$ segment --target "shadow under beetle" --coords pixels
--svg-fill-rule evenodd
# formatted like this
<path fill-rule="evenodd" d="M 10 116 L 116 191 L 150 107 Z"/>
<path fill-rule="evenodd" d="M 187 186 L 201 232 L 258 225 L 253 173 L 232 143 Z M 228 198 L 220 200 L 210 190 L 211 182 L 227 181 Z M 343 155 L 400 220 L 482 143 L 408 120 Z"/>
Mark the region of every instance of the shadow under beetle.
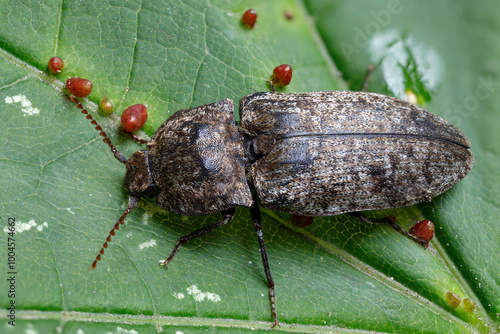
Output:
<path fill-rule="evenodd" d="M 461 131 L 448 122 L 415 105 L 394 98 L 372 93 L 337 91 L 288 94 L 272 92 L 254 93 L 241 98 L 239 107 L 242 122 L 235 124 L 232 100 L 228 99 L 186 110 L 179 110 L 163 123 L 147 144 L 147 149 L 136 152 L 128 159 L 115 149 L 103 131 L 80 104 L 77 104 L 101 133 L 117 159 L 126 165 L 125 184 L 130 193 L 128 207 L 110 232 L 92 267 L 96 265 L 115 232 L 141 197 L 155 197 L 159 208 L 183 215 L 201 215 L 222 212 L 222 220 L 181 237 L 163 265 L 168 265 L 183 243 L 205 234 L 231 221 L 237 206 L 250 207 L 252 221 L 257 234 L 270 293 L 271 308 L 274 325 L 278 324 L 275 305 L 274 283 L 271 275 L 263 238 L 259 204 L 268 209 L 304 216 L 330 216 L 349 212 L 363 221 L 389 224 L 408 235 L 393 219 L 370 220 L 357 211 L 394 208 L 428 201 L 452 187 L 467 175 L 473 164 L 470 143 Z M 423 240 L 410 235 L 414 240 L 423 244 Z"/>

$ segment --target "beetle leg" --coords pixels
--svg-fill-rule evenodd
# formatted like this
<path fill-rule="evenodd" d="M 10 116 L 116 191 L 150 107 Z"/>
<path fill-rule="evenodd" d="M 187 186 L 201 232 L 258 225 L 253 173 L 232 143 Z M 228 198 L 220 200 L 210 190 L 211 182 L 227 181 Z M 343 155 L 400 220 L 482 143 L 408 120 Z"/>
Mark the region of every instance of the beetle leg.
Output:
<path fill-rule="evenodd" d="M 171 261 L 178 251 L 182 245 L 184 243 L 191 240 L 201 236 L 221 226 L 226 224 L 232 220 L 234 216 L 235 210 L 233 207 L 232 209 L 225 211 L 221 212 L 224 219 L 216 223 L 209 225 L 190 233 L 179 238 L 175 246 L 167 260 L 160 261 L 160 265 L 167 266 L 170 261 Z"/>
<path fill-rule="evenodd" d="M 422 247 L 427 248 L 428 246 L 428 242 L 415 236 L 404 230 L 401 226 L 396 223 L 396 219 L 392 214 L 384 218 L 379 219 L 375 219 L 366 217 L 363 213 L 357 212 L 352 212 L 348 214 L 358 219 L 362 222 L 367 223 L 378 225 L 389 225 L 393 228 L 414 241 L 421 245 Z"/>
<path fill-rule="evenodd" d="M 137 142 L 141 144 L 146 144 L 150 141 L 142 139 L 131 133 L 126 131 L 123 129 L 121 129 L 120 131 L 120 135 L 122 133 L 127 135 L 132 139 Z"/>
<path fill-rule="evenodd" d="M 268 82 L 270 86 L 271 92 L 275 92 L 275 90 L 274 85 L 272 80 L 268 80 L 270 81 L 266 81 Z"/>
<path fill-rule="evenodd" d="M 262 259 L 263 264 L 269 288 L 270 294 L 271 307 L 272 315 L 274 319 L 274 323 L 272 327 L 279 326 L 277 318 L 275 299 L 274 282 L 272 278 L 264 242 L 262 230 L 262 224 L 260 211 L 257 200 L 254 200 L 254 204 L 251 208 L 251 216 L 254 228 L 257 233 Z"/>

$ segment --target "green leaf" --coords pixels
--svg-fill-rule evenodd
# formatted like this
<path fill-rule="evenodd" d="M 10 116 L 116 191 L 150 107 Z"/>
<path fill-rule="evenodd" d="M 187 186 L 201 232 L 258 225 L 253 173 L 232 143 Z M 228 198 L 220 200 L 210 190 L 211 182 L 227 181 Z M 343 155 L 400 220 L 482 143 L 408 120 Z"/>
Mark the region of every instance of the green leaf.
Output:
<path fill-rule="evenodd" d="M 144 147 L 119 134 L 119 116 L 106 118 L 96 114 L 98 102 L 106 96 L 114 102 L 118 116 L 128 106 L 139 102 L 148 105 L 149 118 L 140 136 L 151 136 L 172 112 L 227 98 L 237 101 L 246 94 L 270 89 L 266 82 L 275 66 L 286 63 L 293 67 L 293 80 L 284 92 L 347 89 L 359 90 L 370 63 L 375 65 L 368 89 L 404 98 L 410 90 L 427 109 L 459 126 L 471 141 L 476 164 L 468 177 L 430 204 L 371 213 L 378 218 L 392 213 L 407 230 L 416 219 L 430 219 L 436 224 L 436 236 L 427 251 L 386 226 L 367 226 L 345 215 L 318 218 L 307 228 L 292 226 L 288 215 L 266 210 L 263 215 L 264 236 L 276 289 L 278 317 L 282 325 L 274 331 L 312 332 L 431 333 L 485 333 L 499 331 L 500 297 L 500 209 L 500 125 L 498 109 L 500 80 L 499 3 L 489 0 L 470 3 L 466 1 L 331 1 L 327 0 L 285 1 L 93 1 L 43 1 L 6 2 L 0 6 L 0 108 L 2 117 L 0 143 L 0 218 L 4 235 L 0 255 L 6 269 L 0 282 L 1 330 L 9 333 L 84 332 L 213 332 L 242 333 L 269 330 L 272 323 L 266 279 L 248 209 L 238 208 L 233 222 L 183 246 L 166 271 L 157 262 L 166 258 L 180 236 L 220 219 L 220 215 L 184 217 L 159 210 L 153 200 L 142 200 L 117 232 L 95 270 L 89 268 L 109 231 L 126 209 L 128 195 L 123 183 L 124 167 L 113 156 L 96 131 L 65 94 L 64 83 L 72 75 L 91 79 L 95 91 L 82 103 L 101 124 L 119 150 L 127 156 Z M 239 22 L 243 11 L 253 7 L 259 15 L 256 27 L 250 31 Z M 58 76 L 48 75 L 47 61 L 56 54 L 65 61 L 65 69 Z M 15 250 L 8 245 L 9 217 L 16 219 Z M 463 301 L 457 308 L 451 307 L 446 298 L 448 292 L 457 294 Z M 11 301 L 15 301 L 16 327 L 8 325 Z M 464 308 L 465 297 L 476 305 L 472 313 Z M 294 14 L 290 21 L 284 15 L 286 10 Z"/>

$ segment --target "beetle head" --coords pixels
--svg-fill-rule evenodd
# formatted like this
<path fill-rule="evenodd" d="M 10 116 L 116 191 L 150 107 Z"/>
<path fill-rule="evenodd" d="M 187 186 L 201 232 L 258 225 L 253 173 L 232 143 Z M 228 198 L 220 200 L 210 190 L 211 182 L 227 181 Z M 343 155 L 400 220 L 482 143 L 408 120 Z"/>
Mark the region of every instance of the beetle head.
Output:
<path fill-rule="evenodd" d="M 149 154 L 145 149 L 134 153 L 126 162 L 126 173 L 124 181 L 127 188 L 133 197 L 155 197 L 157 194 L 157 188 L 153 181 L 153 179 L 149 163 L 150 163 Z"/>

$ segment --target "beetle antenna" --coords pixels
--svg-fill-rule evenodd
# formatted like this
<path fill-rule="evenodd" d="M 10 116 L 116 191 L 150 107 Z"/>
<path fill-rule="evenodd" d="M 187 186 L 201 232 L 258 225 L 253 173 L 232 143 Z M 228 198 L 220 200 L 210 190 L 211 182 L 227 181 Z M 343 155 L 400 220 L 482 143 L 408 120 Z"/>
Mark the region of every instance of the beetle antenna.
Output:
<path fill-rule="evenodd" d="M 124 165 L 127 161 L 127 158 L 120 152 L 116 149 L 107 135 L 100 125 L 98 124 L 83 106 L 72 94 L 70 97 L 71 101 L 75 103 L 78 108 L 80 108 L 82 113 L 85 114 L 87 119 L 91 120 L 91 124 L 96 125 L 95 129 L 100 132 L 100 135 L 105 138 L 103 138 L 103 142 L 105 142 L 110 148 L 116 159 L 123 163 Z"/>
<path fill-rule="evenodd" d="M 108 248 L 108 243 L 111 242 L 111 237 L 115 235 L 115 230 L 119 229 L 121 224 L 125 223 L 124 222 L 125 217 L 131 212 L 131 210 L 136 208 L 139 198 L 134 196 L 130 196 L 129 198 L 128 207 L 123 214 L 115 224 L 109 233 L 108 238 L 107 236 L 106 240 L 92 264 L 91 269 L 95 269 L 96 266 L 98 261 L 100 261 L 101 257 L 104 253 L 104 250 Z"/>

